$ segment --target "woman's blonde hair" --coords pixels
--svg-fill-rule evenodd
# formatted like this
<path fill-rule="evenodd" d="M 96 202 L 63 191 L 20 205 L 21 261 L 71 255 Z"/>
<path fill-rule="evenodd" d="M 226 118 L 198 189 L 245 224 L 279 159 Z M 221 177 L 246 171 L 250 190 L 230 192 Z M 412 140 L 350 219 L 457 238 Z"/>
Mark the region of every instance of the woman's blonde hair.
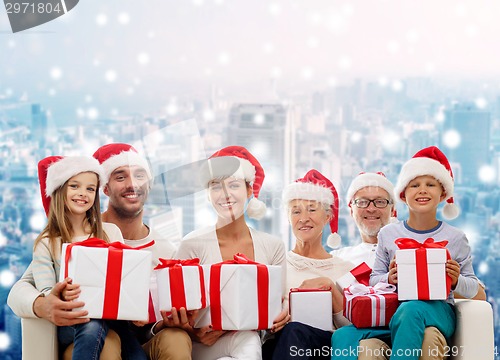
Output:
<path fill-rule="evenodd" d="M 72 239 L 73 229 L 68 214 L 68 209 L 66 203 L 66 197 L 69 178 L 62 186 L 54 191 L 51 197 L 47 224 L 43 231 L 39 234 L 34 243 L 34 249 L 43 238 L 48 238 L 51 245 L 51 250 L 54 255 L 61 249 L 63 243 L 71 243 Z M 91 230 L 91 235 L 109 242 L 109 239 L 103 229 L 100 209 L 99 188 L 99 176 L 97 176 L 98 180 L 97 183 L 96 194 L 93 205 L 86 213 L 86 217 L 84 221 L 84 227 L 89 223 Z M 59 237 L 61 241 L 56 241 Z"/>

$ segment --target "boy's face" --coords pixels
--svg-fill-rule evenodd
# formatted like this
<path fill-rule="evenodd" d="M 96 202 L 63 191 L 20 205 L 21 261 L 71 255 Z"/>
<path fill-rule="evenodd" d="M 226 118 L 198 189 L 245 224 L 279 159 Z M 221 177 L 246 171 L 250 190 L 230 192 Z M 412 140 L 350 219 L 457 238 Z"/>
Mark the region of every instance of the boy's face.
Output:
<path fill-rule="evenodd" d="M 446 195 L 440 182 L 431 176 L 425 175 L 417 177 L 411 181 L 409 183 L 405 189 L 403 199 L 409 207 L 410 211 L 419 212 L 426 212 L 436 209 L 440 202 L 444 200 Z"/>

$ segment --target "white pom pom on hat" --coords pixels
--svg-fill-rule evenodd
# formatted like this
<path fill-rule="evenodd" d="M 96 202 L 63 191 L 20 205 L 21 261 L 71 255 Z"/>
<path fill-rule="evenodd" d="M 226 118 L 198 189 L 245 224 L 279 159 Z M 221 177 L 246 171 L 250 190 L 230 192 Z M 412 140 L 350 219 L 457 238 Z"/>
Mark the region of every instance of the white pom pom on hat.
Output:
<path fill-rule="evenodd" d="M 339 200 L 337 192 L 332 182 L 317 170 L 311 168 L 303 178 L 298 179 L 293 183 L 288 185 L 283 192 L 283 203 L 288 205 L 290 201 L 297 199 L 317 201 L 330 206 L 332 213 L 332 217 L 330 221 L 330 225 L 331 233 L 328 237 L 327 241 L 327 245 L 332 248 L 338 248 L 341 244 L 341 238 L 338 233 L 338 224 Z"/>
<path fill-rule="evenodd" d="M 410 182 L 417 177 L 427 175 L 431 176 L 438 180 L 444 188 L 446 205 L 443 208 L 442 213 L 443 217 L 450 220 L 456 218 L 460 213 L 460 209 L 455 203 L 453 198 L 454 192 L 454 180 L 452 170 L 447 158 L 441 150 L 435 146 L 431 146 L 418 151 L 412 158 L 404 164 L 399 175 L 397 183 L 395 187 L 394 194 L 396 198 L 401 201 L 406 187 Z"/>

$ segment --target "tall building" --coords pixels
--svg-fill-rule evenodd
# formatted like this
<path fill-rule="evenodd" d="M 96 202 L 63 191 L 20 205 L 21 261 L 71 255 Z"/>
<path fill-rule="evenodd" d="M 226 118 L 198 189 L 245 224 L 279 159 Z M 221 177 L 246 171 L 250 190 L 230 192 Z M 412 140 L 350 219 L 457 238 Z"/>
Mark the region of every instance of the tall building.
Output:
<path fill-rule="evenodd" d="M 45 145 L 47 134 L 47 126 L 48 128 L 47 120 L 47 116 L 45 112 L 39 104 L 33 104 L 31 107 L 31 125 L 33 140 L 39 143 L 39 147 L 45 147 Z"/>
<path fill-rule="evenodd" d="M 295 145 L 294 124 L 298 123 L 300 116 L 299 110 L 291 106 L 287 108 L 280 104 L 233 104 L 229 114 L 229 120 L 227 144 L 244 146 L 256 157 L 263 166 L 266 176 L 259 198 L 266 203 L 268 210 L 267 216 L 254 225 L 264 231 L 277 235 L 284 235 L 282 231 L 288 231 L 283 222 L 284 217 L 281 210 L 281 194 L 283 187 L 294 179 L 293 168 L 294 170 Z"/>
<path fill-rule="evenodd" d="M 490 165 L 490 138 L 491 116 L 490 112 L 478 108 L 472 104 L 462 104 L 445 113 L 444 129 L 447 131 L 455 130 L 460 136 L 460 141 L 457 147 L 452 149 L 444 148 L 443 150 L 447 156 L 450 162 L 455 162 L 461 165 L 462 177 L 456 180 L 457 182 L 466 185 L 473 185 L 479 183 L 479 173 L 481 166 Z"/>

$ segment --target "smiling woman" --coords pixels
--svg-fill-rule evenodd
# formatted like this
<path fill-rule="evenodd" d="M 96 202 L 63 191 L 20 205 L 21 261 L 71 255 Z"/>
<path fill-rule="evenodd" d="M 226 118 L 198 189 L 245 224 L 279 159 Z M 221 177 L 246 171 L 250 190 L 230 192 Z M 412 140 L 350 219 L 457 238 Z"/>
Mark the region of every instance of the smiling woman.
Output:
<path fill-rule="evenodd" d="M 229 146 L 213 154 L 202 168 L 199 176 L 203 184 L 208 190 L 208 197 L 218 217 L 215 226 L 195 231 L 187 235 L 179 247 L 177 255 L 180 259 L 199 258 L 201 264 L 212 264 L 233 259 L 234 254 L 239 253 L 245 254 L 251 260 L 268 265 L 278 265 L 282 266 L 283 280 L 285 271 L 284 266 L 285 258 L 284 243 L 280 239 L 263 232 L 252 229 L 246 223 L 244 214 L 251 218 L 260 219 L 265 213 L 265 204 L 257 199 L 264 180 L 264 170 L 256 158 L 245 148 L 238 146 Z M 199 329 L 190 329 L 193 340 L 193 359 L 210 360 L 228 356 L 232 358 L 247 359 L 261 359 L 261 341 L 257 331 L 212 331 L 210 325 Z M 289 318 L 285 309 L 274 321 L 271 331 L 276 331 L 285 325 Z"/>

